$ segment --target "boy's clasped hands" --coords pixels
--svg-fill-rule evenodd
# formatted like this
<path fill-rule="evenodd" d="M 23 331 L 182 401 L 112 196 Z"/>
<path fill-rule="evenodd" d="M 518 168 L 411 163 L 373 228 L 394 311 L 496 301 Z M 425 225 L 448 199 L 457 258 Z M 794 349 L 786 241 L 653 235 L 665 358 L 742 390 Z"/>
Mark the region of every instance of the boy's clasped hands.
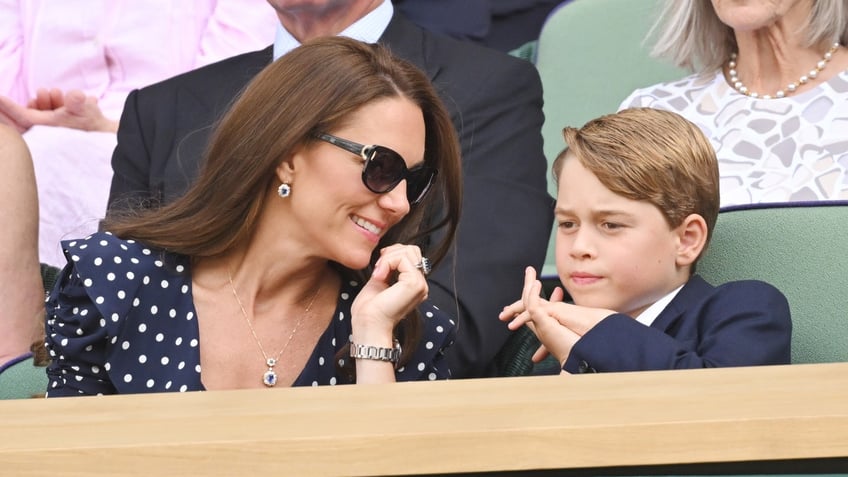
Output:
<path fill-rule="evenodd" d="M 535 362 L 541 362 L 550 352 L 563 367 L 575 343 L 598 323 L 606 317 L 615 313 L 615 311 L 605 309 L 580 306 L 563 302 L 564 292 L 561 287 L 556 287 L 548 300 L 542 297 L 542 284 L 537 278 L 535 269 L 527 267 L 525 271 L 525 280 L 521 299 L 505 307 L 499 316 L 500 321 L 508 322 L 508 328 L 513 332 L 526 324 L 545 345 L 540 346 L 531 359 Z"/>

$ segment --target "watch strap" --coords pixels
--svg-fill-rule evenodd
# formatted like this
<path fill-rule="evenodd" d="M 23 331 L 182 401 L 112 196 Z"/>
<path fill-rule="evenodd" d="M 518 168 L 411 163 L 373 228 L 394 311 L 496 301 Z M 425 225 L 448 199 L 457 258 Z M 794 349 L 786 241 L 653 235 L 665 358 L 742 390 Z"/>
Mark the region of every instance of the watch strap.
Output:
<path fill-rule="evenodd" d="M 391 362 L 397 364 L 400 358 L 401 352 L 401 346 L 398 340 L 395 339 L 393 348 L 389 348 L 358 344 L 351 342 L 350 345 L 350 357 L 357 359 L 367 359 Z"/>

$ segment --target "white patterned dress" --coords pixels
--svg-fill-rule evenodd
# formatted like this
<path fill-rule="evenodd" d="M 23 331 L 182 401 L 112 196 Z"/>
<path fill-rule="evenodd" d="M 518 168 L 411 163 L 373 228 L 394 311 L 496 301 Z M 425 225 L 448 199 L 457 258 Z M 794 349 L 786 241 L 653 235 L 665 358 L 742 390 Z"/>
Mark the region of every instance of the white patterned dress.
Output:
<path fill-rule="evenodd" d="M 649 107 L 676 112 L 699 126 L 714 146 L 719 160 L 721 201 L 722 206 L 751 203 L 848 199 L 848 69 L 811 90 L 781 99 L 755 99 L 741 94 L 728 85 L 721 71 L 712 76 L 693 75 L 677 81 L 663 83 L 634 91 L 621 105 L 622 109 L 632 107 Z"/>

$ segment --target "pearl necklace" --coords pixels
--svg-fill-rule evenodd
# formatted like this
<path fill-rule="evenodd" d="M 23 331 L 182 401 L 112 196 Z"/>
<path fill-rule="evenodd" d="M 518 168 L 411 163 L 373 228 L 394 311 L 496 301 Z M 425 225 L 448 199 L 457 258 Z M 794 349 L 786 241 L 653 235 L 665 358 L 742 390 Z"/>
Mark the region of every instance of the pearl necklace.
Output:
<path fill-rule="evenodd" d="M 818 75 L 832 58 L 833 53 L 841 46 L 837 41 L 831 47 L 817 63 L 814 69 L 810 70 L 806 75 L 803 75 L 796 81 L 787 85 L 785 89 L 778 90 L 774 95 L 761 95 L 755 92 L 749 90 L 739 78 L 736 70 L 737 64 L 736 60 L 737 53 L 732 53 L 728 64 L 729 83 L 741 94 L 754 98 L 770 99 L 775 98 L 782 98 L 796 91 L 799 86 L 807 83 L 811 79 L 815 79 Z"/>
<path fill-rule="evenodd" d="M 264 350 L 239 296 L 234 285 L 231 273 L 228 266 L 227 270 L 229 282 L 234 296 L 246 321 L 256 343 L 269 369 L 263 375 L 262 381 L 265 386 L 272 387 L 276 385 L 277 381 L 277 374 L 274 368 L 282 354 L 284 353 L 304 318 L 309 312 L 321 288 L 320 285 L 311 298 L 303 314 L 298 320 L 282 349 L 277 353 L 275 357 L 269 357 Z"/>

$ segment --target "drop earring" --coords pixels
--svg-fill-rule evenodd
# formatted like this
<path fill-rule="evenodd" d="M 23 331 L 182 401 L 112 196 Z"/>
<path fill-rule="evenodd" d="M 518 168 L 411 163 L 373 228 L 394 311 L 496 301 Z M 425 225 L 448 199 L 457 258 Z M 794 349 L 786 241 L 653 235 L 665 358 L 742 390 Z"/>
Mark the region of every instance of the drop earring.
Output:
<path fill-rule="evenodd" d="M 284 182 L 279 186 L 277 191 L 279 196 L 282 198 L 287 198 L 291 193 L 291 186 L 287 183 Z"/>

